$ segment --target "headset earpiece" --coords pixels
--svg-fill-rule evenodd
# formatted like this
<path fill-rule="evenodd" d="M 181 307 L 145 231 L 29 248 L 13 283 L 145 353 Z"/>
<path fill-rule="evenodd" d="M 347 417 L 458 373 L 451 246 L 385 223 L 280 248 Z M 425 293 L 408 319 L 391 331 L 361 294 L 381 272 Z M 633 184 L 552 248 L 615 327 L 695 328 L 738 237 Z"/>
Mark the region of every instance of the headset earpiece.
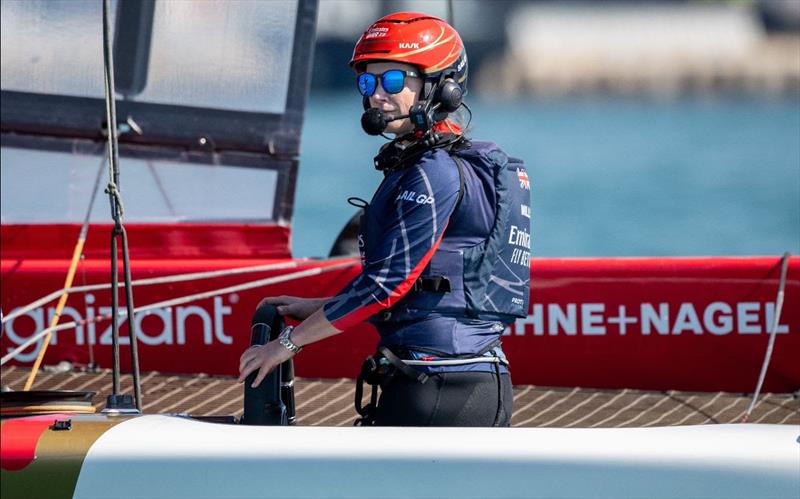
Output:
<path fill-rule="evenodd" d="M 440 83 L 437 90 L 436 101 L 440 103 L 440 110 L 449 113 L 456 111 L 461 106 L 463 99 L 463 91 L 460 85 L 451 78 L 447 78 L 442 82 Z"/>

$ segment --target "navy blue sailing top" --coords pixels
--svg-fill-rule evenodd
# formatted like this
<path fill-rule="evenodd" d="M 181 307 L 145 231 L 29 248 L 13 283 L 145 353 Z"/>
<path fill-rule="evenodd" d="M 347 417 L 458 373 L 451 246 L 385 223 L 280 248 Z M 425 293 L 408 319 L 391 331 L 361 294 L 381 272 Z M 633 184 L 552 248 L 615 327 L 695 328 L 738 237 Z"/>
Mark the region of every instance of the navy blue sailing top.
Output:
<path fill-rule="evenodd" d="M 369 318 L 374 314 L 392 306 L 406 294 L 417 279 L 439 246 L 457 202 L 459 194 L 459 174 L 454 162 L 446 151 L 435 149 L 425 152 L 414 166 L 396 170 L 386 176 L 365 211 L 359 237 L 362 265 L 361 273 L 325 306 L 326 318 L 340 331 Z"/>
<path fill-rule="evenodd" d="M 432 350 L 452 355 L 476 354 L 498 340 L 506 326 L 499 321 L 483 320 L 455 314 L 431 312 L 412 320 L 385 320 L 391 309 L 403 299 L 424 270 L 429 274 L 431 260 L 436 252 L 455 252 L 474 247 L 486 239 L 492 229 L 495 215 L 495 193 L 487 180 L 474 175 L 469 168 L 464 168 L 464 194 L 459 203 L 460 177 L 458 166 L 446 150 L 434 149 L 425 152 L 414 165 L 389 173 L 378 188 L 364 214 L 359 237 L 362 265 L 361 273 L 324 306 L 325 316 L 337 329 L 343 330 L 371 318 L 381 336 L 381 345 L 402 346 L 412 350 L 416 347 L 421 349 L 415 358 L 430 357 L 425 351 Z M 466 370 L 489 371 L 494 369 L 490 363 L 427 370 Z"/>

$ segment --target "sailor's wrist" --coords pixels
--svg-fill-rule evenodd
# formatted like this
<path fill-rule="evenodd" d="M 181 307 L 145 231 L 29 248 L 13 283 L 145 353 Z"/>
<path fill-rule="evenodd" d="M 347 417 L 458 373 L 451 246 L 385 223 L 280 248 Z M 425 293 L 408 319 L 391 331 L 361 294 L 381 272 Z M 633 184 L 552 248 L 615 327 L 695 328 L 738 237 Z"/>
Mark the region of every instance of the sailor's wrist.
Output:
<path fill-rule="evenodd" d="M 278 337 L 278 342 L 287 350 L 292 353 L 293 356 L 299 353 L 303 349 L 303 345 L 298 344 L 293 341 L 292 334 L 294 330 L 294 326 L 286 326 L 281 332 Z"/>

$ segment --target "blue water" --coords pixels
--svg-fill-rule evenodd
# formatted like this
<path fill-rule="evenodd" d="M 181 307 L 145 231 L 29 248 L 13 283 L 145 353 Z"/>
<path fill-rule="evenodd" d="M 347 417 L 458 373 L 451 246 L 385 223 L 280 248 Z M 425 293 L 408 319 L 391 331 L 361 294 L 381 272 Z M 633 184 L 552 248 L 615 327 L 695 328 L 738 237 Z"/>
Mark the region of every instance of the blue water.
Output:
<path fill-rule="evenodd" d="M 511 155 L 525 159 L 532 183 L 534 256 L 758 255 L 800 252 L 800 102 L 795 99 L 688 98 L 668 101 L 587 98 L 550 102 L 522 100 L 470 102 L 474 115 L 472 137 L 497 142 Z M 345 202 L 350 195 L 369 199 L 382 177 L 372 166 L 372 158 L 384 139 L 366 136 L 359 127 L 360 101 L 353 93 L 312 95 L 306 115 L 295 206 L 293 248 L 295 256 L 326 256 L 341 227 L 356 211 Z"/>

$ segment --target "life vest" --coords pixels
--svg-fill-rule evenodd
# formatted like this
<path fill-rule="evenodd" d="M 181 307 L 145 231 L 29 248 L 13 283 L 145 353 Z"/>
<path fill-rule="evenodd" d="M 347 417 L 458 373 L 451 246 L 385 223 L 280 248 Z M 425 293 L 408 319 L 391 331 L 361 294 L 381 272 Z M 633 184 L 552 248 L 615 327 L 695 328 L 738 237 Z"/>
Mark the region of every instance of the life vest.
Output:
<path fill-rule="evenodd" d="M 371 322 L 406 321 L 428 317 L 431 313 L 511 323 L 515 318 L 527 316 L 529 303 L 531 231 L 530 226 L 530 184 L 527 172 L 522 161 L 508 156 L 493 142 L 470 142 L 464 148 L 450 150 L 451 165 L 442 163 L 442 167 L 458 168 L 461 181 L 460 198 L 439 246 L 412 289 L 392 307 L 371 317 Z"/>

